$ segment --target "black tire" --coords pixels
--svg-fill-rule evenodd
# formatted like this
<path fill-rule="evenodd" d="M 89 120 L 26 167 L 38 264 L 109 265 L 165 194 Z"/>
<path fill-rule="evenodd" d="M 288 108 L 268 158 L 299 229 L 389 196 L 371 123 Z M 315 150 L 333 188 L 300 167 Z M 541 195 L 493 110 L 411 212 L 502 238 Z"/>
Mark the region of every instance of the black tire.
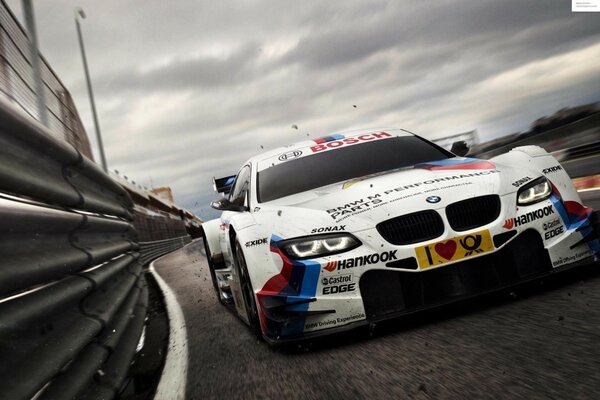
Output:
<path fill-rule="evenodd" d="M 240 281 L 240 285 L 245 308 L 251 330 L 260 341 L 264 340 L 260 324 L 255 295 L 249 275 L 242 248 L 239 243 L 236 243 L 234 258 L 234 262 Z"/>
<path fill-rule="evenodd" d="M 214 263 L 210 255 L 210 249 L 204 233 L 202 231 L 202 237 L 205 249 L 209 270 L 213 286 L 215 294 L 216 294 L 217 298 L 220 303 L 225 304 L 221 296 L 215 271 L 214 267 Z"/>
<path fill-rule="evenodd" d="M 600 238 L 600 211 L 598 210 L 594 210 L 596 211 L 593 211 L 590 219 L 593 227 L 595 231 L 598 238 Z"/>

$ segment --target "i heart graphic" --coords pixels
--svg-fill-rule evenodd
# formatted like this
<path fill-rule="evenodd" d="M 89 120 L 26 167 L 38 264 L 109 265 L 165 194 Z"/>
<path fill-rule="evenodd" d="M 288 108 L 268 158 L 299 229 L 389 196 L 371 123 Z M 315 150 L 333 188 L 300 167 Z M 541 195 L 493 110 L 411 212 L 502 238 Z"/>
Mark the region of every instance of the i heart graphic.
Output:
<path fill-rule="evenodd" d="M 450 241 L 437 243 L 435 246 L 435 250 L 439 255 L 447 260 L 450 260 L 456 252 L 457 246 L 456 242 L 453 240 L 448 240 Z"/>

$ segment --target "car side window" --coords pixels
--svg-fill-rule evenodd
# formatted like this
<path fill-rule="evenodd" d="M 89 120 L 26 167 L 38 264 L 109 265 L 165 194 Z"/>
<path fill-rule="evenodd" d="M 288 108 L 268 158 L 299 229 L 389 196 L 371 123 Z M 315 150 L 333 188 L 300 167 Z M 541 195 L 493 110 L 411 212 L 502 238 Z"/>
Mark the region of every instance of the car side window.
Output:
<path fill-rule="evenodd" d="M 247 205 L 246 202 L 246 198 L 250 182 L 251 175 L 249 166 L 244 166 L 240 171 L 237 176 L 233 187 L 229 197 L 230 202 L 236 205 L 243 206 Z"/>

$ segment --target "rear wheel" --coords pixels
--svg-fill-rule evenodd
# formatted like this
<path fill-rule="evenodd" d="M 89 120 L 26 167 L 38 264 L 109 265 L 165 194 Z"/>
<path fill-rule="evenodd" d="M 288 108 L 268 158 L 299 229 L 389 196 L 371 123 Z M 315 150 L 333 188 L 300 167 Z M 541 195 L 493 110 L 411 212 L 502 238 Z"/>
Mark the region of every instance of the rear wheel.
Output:
<path fill-rule="evenodd" d="M 219 302 L 224 303 L 219 287 L 214 267 L 214 262 L 212 259 L 210 249 L 204 233 L 204 231 L 202 237 L 205 249 L 209 270 L 213 286 L 215 293 Z"/>
<path fill-rule="evenodd" d="M 258 313 L 255 294 L 251 282 L 242 249 L 239 243 L 236 243 L 234 262 L 238 274 L 247 317 L 251 330 L 259 340 L 263 340 Z"/>

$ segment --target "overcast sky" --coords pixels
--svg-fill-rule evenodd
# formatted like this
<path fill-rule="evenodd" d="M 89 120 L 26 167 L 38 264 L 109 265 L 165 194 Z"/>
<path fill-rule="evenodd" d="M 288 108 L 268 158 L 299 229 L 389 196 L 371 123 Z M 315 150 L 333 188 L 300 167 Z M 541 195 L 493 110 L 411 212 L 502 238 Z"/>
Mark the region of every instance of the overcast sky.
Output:
<path fill-rule="evenodd" d="M 342 0 L 315 1 L 253 0 L 244 1 L 154 0 L 46 0 L 34 2 L 41 51 L 71 92 L 93 144 L 95 137 L 73 19 L 73 7 L 83 6 L 88 18 L 82 24 L 108 164 L 139 183 L 172 186 L 177 204 L 205 218 L 215 216 L 206 205 L 215 195 L 212 191 L 211 178 L 234 174 L 247 158 L 267 149 L 342 130 L 381 126 L 401 127 L 431 138 L 476 129 L 483 140 L 526 129 L 534 119 L 566 106 L 600 100 L 600 13 L 571 13 L 568 0 L 511 1 L 507 0 L 364 1 Z M 21 19 L 21 0 L 6 0 L 17 16 Z"/>

